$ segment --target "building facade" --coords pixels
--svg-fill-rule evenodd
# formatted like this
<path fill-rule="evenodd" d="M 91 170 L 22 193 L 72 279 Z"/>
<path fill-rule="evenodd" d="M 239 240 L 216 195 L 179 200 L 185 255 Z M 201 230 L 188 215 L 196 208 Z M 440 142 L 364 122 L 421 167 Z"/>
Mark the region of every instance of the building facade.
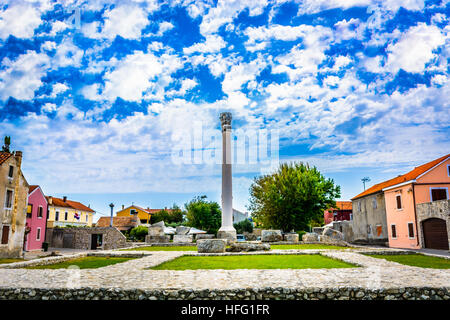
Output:
<path fill-rule="evenodd" d="M 334 221 L 348 221 L 352 220 L 352 202 L 350 201 L 336 201 L 336 207 L 334 208 L 328 208 L 324 213 L 324 224 L 326 225 Z"/>
<path fill-rule="evenodd" d="M 45 198 L 47 198 L 48 206 L 48 213 L 47 228 L 70 226 L 72 225 L 77 226 L 92 226 L 93 222 L 93 216 L 96 212 L 89 207 L 79 202 L 67 199 L 67 197 L 59 198 L 49 196 Z"/>
<path fill-rule="evenodd" d="M 5 152 L 0 152 L 0 241 L 0 258 L 17 258 L 22 256 L 23 252 L 23 246 L 25 231 L 27 202 L 28 190 L 29 186 L 21 170 L 22 156 L 22 152 L 16 151 L 15 153 Z"/>
<path fill-rule="evenodd" d="M 26 221 L 26 234 L 24 244 L 24 251 L 42 250 L 42 244 L 45 240 L 48 206 L 46 198 L 43 192 L 40 187 L 36 185 L 29 186 L 28 203 Z"/>

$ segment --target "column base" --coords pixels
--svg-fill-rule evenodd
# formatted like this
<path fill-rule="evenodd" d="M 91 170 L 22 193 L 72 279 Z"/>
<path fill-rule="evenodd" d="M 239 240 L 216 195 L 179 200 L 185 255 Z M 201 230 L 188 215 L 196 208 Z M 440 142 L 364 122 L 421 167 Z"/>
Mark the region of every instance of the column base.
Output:
<path fill-rule="evenodd" d="M 226 239 L 227 241 L 228 242 L 235 241 L 237 240 L 236 231 L 234 230 L 219 230 L 217 233 L 217 238 L 220 239 Z"/>

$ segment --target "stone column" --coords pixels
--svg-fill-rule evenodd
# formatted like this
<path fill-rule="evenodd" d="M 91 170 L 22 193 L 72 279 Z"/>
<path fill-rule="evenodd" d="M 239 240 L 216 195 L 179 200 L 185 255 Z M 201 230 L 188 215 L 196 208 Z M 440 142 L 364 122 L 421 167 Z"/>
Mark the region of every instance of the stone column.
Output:
<path fill-rule="evenodd" d="M 233 226 L 232 192 L 232 169 L 231 146 L 231 121 L 232 117 L 230 112 L 225 112 L 220 114 L 221 125 L 222 129 L 222 222 L 221 227 L 218 232 L 217 237 L 223 239 L 236 240 L 236 231 Z"/>

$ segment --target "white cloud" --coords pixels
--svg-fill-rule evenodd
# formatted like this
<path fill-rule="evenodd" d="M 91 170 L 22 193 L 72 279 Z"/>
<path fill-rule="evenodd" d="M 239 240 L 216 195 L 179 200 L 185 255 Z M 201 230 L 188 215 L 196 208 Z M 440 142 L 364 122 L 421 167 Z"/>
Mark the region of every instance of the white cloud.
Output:
<path fill-rule="evenodd" d="M 410 28 L 397 43 L 389 45 L 387 49 L 388 55 L 388 60 L 385 66 L 392 72 L 397 72 L 400 68 L 408 72 L 421 72 L 425 69 L 425 65 L 438 56 L 433 51 L 445 43 L 445 37 L 436 26 L 432 25 L 432 26 L 421 23 L 416 26 Z"/>
<path fill-rule="evenodd" d="M 170 30 L 174 28 L 174 25 L 172 23 L 165 21 L 159 24 L 159 30 L 157 34 L 158 36 L 162 36 L 165 32 Z"/>
<path fill-rule="evenodd" d="M 34 51 L 27 51 L 27 53 L 21 55 L 12 61 L 8 58 L 4 58 L 1 65 L 5 68 L 0 73 L 0 100 L 7 100 L 10 96 L 20 100 L 28 100 L 34 98 L 34 91 L 38 89 L 42 84 L 41 78 L 44 76 L 49 65 L 50 61 L 49 57 L 44 54 L 39 54 Z"/>
<path fill-rule="evenodd" d="M 205 42 L 199 43 L 197 43 L 189 47 L 183 48 L 183 52 L 186 54 L 191 54 L 196 52 L 205 53 L 212 53 L 220 51 L 220 50 L 226 46 L 226 44 L 222 37 L 215 35 L 207 35 L 206 38 Z"/>
<path fill-rule="evenodd" d="M 147 12 L 137 6 L 129 5 L 131 6 L 121 5 L 111 10 L 107 10 L 103 15 L 105 20 L 103 26 L 100 26 L 100 23 L 96 21 L 82 25 L 82 31 L 86 37 L 97 39 L 107 38 L 108 39 L 113 39 L 117 36 L 120 36 L 126 39 L 137 39 L 141 37 L 142 30 L 150 23 L 147 17 Z"/>
<path fill-rule="evenodd" d="M 19 38 L 30 38 L 34 35 L 34 31 L 42 22 L 39 10 L 29 5 L 11 5 L 5 10 L 0 12 L 0 39 L 4 40 L 10 35 Z"/>
<path fill-rule="evenodd" d="M 55 55 L 52 59 L 52 65 L 54 69 L 61 67 L 73 66 L 74 67 L 79 67 L 84 54 L 84 51 L 74 44 L 70 38 L 65 38 L 61 43 L 56 46 L 56 51 Z"/>
<path fill-rule="evenodd" d="M 51 97 L 55 97 L 59 94 L 64 92 L 70 89 L 66 84 L 62 83 L 55 83 L 52 88 L 52 92 Z"/>

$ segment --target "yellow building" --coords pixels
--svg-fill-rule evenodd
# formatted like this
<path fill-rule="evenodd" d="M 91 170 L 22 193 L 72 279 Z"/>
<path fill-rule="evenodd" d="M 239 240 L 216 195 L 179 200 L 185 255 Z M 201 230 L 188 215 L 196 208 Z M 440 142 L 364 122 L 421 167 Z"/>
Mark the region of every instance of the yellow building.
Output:
<path fill-rule="evenodd" d="M 145 209 L 141 207 L 134 205 L 132 205 L 126 208 L 122 205 L 122 210 L 118 211 L 115 216 L 121 217 L 137 215 L 140 220 L 140 222 L 145 224 L 149 223 L 152 211 L 157 210 L 155 209 Z M 160 210 L 159 208 L 158 211 Z"/>
<path fill-rule="evenodd" d="M 80 226 L 92 226 L 93 220 L 93 216 L 95 213 L 95 211 L 79 202 L 68 200 L 66 196 L 62 199 L 49 196 L 45 198 L 47 198 L 48 204 L 48 210 L 49 210 L 47 223 L 47 227 L 50 228 L 57 226 L 75 225 Z"/>

